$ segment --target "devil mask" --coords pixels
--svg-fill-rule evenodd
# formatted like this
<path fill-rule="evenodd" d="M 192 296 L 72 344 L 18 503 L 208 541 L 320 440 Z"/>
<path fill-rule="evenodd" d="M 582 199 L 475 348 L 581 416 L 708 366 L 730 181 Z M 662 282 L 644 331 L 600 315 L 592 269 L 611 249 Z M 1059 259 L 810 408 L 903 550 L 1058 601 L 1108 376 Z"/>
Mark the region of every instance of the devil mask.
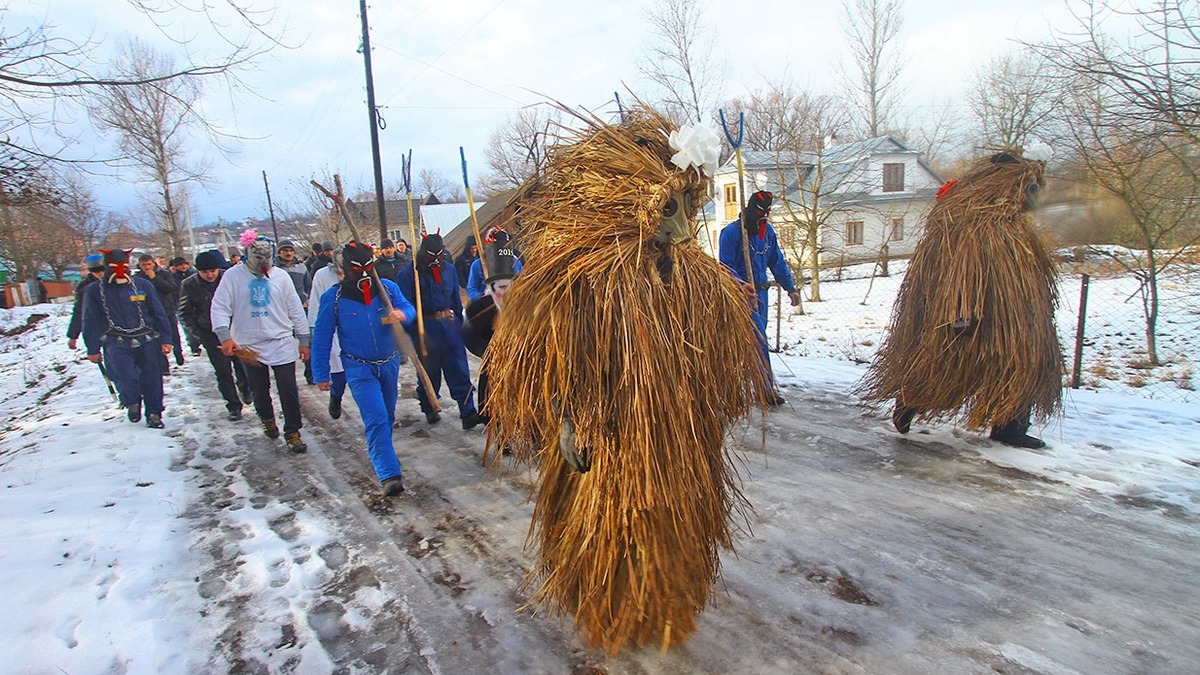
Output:
<path fill-rule="evenodd" d="M 341 267 L 343 274 L 341 284 L 341 296 L 347 298 L 361 302 L 366 305 L 370 305 L 372 298 L 378 295 L 380 289 L 378 285 L 372 278 L 372 273 L 374 266 L 374 250 L 368 245 L 354 241 L 343 246 Z"/>
<path fill-rule="evenodd" d="M 765 234 L 767 219 L 773 199 L 772 193 L 760 190 L 753 193 L 746 204 L 744 225 L 749 233 L 757 233 L 758 238 L 763 238 Z"/>
<path fill-rule="evenodd" d="M 429 272 L 437 284 L 441 284 L 444 261 L 445 263 L 446 253 L 442 237 L 438 234 L 423 236 L 421 245 L 418 251 L 416 262 L 420 268 Z"/>
<path fill-rule="evenodd" d="M 117 249 L 108 250 L 100 249 L 104 256 L 104 263 L 107 270 L 104 277 L 105 281 L 111 284 L 122 284 L 129 283 L 130 279 L 129 272 L 129 262 L 132 249 L 127 250 Z"/>

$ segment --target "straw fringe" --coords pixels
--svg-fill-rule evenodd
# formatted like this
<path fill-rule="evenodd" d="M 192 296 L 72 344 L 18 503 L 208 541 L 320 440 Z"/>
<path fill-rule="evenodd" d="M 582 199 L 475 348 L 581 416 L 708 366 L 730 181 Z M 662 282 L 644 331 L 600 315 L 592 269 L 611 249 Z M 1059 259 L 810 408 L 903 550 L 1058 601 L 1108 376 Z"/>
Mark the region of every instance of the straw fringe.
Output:
<path fill-rule="evenodd" d="M 1020 151 L 1009 150 L 1018 163 L 996 164 L 984 158 L 930 210 L 923 239 L 918 243 L 894 306 L 890 330 L 858 391 L 866 400 L 880 402 L 896 399 L 917 412 L 917 419 L 959 419 L 967 429 L 979 430 L 1020 417 L 1030 407 L 1035 418 L 1044 421 L 1060 408 L 1064 367 L 1053 316 L 1057 305 L 1056 268 L 1049 249 L 1024 206 L 1029 184 L 1040 183 L 1044 165 L 1020 159 Z M 974 331 L 958 335 L 952 325 L 960 319 L 975 319 Z"/>
<path fill-rule="evenodd" d="M 613 653 L 630 644 L 683 642 L 695 629 L 695 616 L 704 608 L 719 572 L 719 549 L 731 544 L 731 511 L 746 506 L 724 444 L 725 426 L 765 400 L 767 386 L 748 306 L 729 272 L 693 243 L 669 248 L 652 242 L 665 200 L 677 189 L 704 190 L 701 176 L 668 168 L 667 120 L 642 109 L 617 127 L 592 120 L 577 143 L 554 150 L 547 171 L 516 200 L 526 266 L 509 291 L 485 359 L 493 407 L 497 445 L 513 446 L 518 460 L 533 462 L 541 469 L 530 539 L 538 545 L 539 561 L 531 580 L 541 585 L 533 598 L 557 613 L 572 615 L 591 646 Z M 577 446 L 590 452 L 591 470 L 580 474 L 564 461 L 557 445 L 565 414 L 576 427 Z M 659 263 L 668 256 L 674 262 L 665 280 Z"/>

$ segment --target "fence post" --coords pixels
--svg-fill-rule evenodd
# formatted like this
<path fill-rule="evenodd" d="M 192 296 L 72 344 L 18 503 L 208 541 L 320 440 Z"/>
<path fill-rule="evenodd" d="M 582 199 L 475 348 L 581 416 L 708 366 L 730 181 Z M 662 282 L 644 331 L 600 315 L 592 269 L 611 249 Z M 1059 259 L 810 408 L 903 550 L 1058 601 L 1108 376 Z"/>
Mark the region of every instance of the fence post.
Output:
<path fill-rule="evenodd" d="M 1085 329 L 1087 300 L 1090 276 L 1085 273 L 1081 275 L 1081 285 L 1079 309 L 1071 384 L 1071 388 L 1076 389 L 1080 388 L 1081 372 L 1081 367 Z"/>

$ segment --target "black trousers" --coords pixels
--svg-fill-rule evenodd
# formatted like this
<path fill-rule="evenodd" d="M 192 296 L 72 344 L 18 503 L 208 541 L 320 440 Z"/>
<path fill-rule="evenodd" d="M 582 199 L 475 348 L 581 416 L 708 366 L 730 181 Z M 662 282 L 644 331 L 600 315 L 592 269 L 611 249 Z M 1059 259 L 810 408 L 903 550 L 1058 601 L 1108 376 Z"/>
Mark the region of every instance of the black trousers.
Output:
<path fill-rule="evenodd" d="M 274 371 L 276 390 L 279 396 L 284 419 L 283 431 L 287 433 L 300 430 L 302 426 L 298 384 L 297 386 L 295 362 L 285 364 L 272 366 L 244 364 L 253 394 L 254 406 L 258 417 L 263 420 L 274 419 L 275 414 L 270 393 L 270 373 Z"/>
<path fill-rule="evenodd" d="M 195 336 L 203 346 L 216 375 L 218 389 L 226 403 L 228 411 L 240 411 L 242 407 L 235 378 L 234 371 L 240 369 L 235 368 L 234 357 L 225 356 L 221 351 L 219 340 L 211 331 Z"/>

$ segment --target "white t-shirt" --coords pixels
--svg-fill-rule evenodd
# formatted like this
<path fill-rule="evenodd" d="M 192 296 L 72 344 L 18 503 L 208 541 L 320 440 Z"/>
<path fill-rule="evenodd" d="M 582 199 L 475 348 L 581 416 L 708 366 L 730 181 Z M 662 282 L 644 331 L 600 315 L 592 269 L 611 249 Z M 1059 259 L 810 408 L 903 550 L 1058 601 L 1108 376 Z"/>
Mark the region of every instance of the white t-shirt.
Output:
<path fill-rule="evenodd" d="M 237 264 L 225 272 L 214 294 L 210 314 L 213 330 L 222 341 L 230 337 L 240 346 L 251 348 L 258 353 L 260 362 L 272 366 L 295 362 L 298 356 L 295 338 L 300 340 L 300 346 L 307 346 L 311 332 L 302 304 L 289 275 L 284 270 L 272 267 L 268 276 L 258 277 L 249 271 L 244 264 Z"/>

